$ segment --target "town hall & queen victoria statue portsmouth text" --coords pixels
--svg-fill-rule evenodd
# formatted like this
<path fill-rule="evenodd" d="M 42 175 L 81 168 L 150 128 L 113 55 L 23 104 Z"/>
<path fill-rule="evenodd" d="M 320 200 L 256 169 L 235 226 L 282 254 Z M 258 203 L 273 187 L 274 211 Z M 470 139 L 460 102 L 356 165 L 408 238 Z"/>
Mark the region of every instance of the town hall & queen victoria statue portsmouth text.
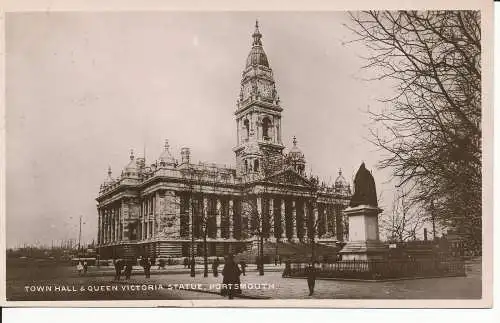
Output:
<path fill-rule="evenodd" d="M 286 149 L 283 143 L 282 130 L 282 115 L 287 111 L 281 105 L 269 61 L 263 47 L 259 27 L 256 23 L 252 44 L 242 75 L 241 87 L 234 114 L 236 129 L 235 163 L 234 167 L 212 163 L 202 163 L 191 160 L 189 147 L 181 148 L 179 160 L 171 150 L 167 139 L 162 153 L 156 160 L 150 161 L 131 152 L 129 162 L 114 177 L 110 167 L 97 197 L 98 226 L 97 247 L 100 259 L 107 259 L 149 257 L 153 259 L 210 256 L 239 255 L 261 249 L 276 250 L 276 257 L 285 252 L 292 253 L 306 249 L 307 244 L 314 243 L 327 249 L 335 248 L 347 238 L 347 219 L 342 210 L 347 207 L 351 198 L 351 189 L 340 170 L 333 185 L 325 185 L 322 180 L 306 172 L 306 157 L 299 148 L 297 139 L 293 137 L 293 147 Z M 332 172 L 338 171 L 332 167 Z"/>

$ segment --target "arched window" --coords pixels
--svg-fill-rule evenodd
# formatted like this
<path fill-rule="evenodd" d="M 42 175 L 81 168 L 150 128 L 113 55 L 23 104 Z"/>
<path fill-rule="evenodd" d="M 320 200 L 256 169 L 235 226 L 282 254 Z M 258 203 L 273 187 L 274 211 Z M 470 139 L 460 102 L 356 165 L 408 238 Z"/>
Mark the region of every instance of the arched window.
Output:
<path fill-rule="evenodd" d="M 263 119 L 262 123 L 263 135 L 264 139 L 268 139 L 269 137 L 269 130 L 271 125 L 271 121 L 267 117 Z"/>
<path fill-rule="evenodd" d="M 246 139 L 250 138 L 249 137 L 249 123 L 248 119 L 245 119 L 244 121 L 244 125 L 246 132 Z"/>
<path fill-rule="evenodd" d="M 248 162 L 246 159 L 244 162 L 245 168 L 245 172 L 249 171 L 248 170 Z"/>
<path fill-rule="evenodd" d="M 259 160 L 255 160 L 254 163 L 254 171 L 257 172 L 259 171 Z"/>

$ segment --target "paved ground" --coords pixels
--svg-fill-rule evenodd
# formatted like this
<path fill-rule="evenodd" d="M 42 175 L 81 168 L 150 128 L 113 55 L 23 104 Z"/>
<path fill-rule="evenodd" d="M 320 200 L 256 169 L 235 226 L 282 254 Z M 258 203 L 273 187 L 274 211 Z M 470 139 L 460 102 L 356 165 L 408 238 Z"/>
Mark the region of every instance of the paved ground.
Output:
<path fill-rule="evenodd" d="M 113 282 L 112 269 L 90 269 L 88 277 L 79 277 L 72 268 L 66 268 L 38 270 L 36 279 L 18 271 L 7 273 L 7 297 L 12 300 L 85 300 L 108 299 L 220 299 L 218 284 L 222 282 L 222 276 L 214 277 L 210 273 L 209 277 L 202 277 L 202 267 L 197 268 L 197 275 L 193 278 L 189 276 L 189 271 L 182 268 L 172 268 L 162 271 L 155 270 L 150 279 L 145 279 L 140 269 L 136 270 L 130 281 Z M 241 283 L 246 285 L 241 297 L 291 299 L 306 298 L 341 299 L 477 299 L 481 297 L 481 266 L 480 259 L 467 264 L 467 277 L 455 277 L 379 282 L 317 280 L 314 296 L 309 296 L 306 279 L 281 278 L 281 268 L 268 266 L 265 276 L 259 276 L 252 266 L 245 276 L 241 276 Z M 51 291 L 35 291 L 44 286 L 53 286 Z"/>

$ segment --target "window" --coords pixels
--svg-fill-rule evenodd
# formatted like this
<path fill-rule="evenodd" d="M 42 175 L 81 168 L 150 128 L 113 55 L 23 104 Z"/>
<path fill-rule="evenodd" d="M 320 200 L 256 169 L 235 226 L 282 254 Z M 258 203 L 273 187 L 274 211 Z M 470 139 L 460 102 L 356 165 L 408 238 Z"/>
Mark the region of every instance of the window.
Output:
<path fill-rule="evenodd" d="M 255 160 L 254 163 L 254 171 L 257 172 L 258 172 L 259 168 L 259 160 Z"/>
<path fill-rule="evenodd" d="M 245 119 L 244 121 L 244 125 L 246 132 L 246 139 L 250 138 L 249 137 L 249 123 L 248 119 Z"/>
<path fill-rule="evenodd" d="M 263 131 L 263 135 L 264 139 L 269 139 L 269 130 L 271 126 L 271 121 L 267 117 L 263 119 L 262 125 Z"/>
<path fill-rule="evenodd" d="M 249 161 L 245 160 L 244 165 L 245 165 L 245 169 L 244 169 L 246 173 L 248 170 L 248 162 Z"/>

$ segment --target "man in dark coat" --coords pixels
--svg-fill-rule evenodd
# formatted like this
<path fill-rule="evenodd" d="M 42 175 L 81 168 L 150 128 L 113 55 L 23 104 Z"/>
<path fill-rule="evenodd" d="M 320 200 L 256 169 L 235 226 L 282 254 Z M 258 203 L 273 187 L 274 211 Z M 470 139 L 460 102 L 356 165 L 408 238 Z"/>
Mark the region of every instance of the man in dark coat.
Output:
<path fill-rule="evenodd" d="M 115 280 L 120 280 L 121 274 L 123 267 L 123 261 L 120 259 L 114 259 L 113 262 L 115 269 Z"/>
<path fill-rule="evenodd" d="M 142 258 L 141 263 L 142 267 L 143 265 L 145 276 L 146 278 L 150 278 L 150 269 L 152 265 L 152 262 L 150 258 L 149 257 L 147 258 Z"/>
<path fill-rule="evenodd" d="M 313 261 L 306 269 L 306 273 L 309 291 L 309 296 L 313 295 L 315 285 L 316 275 L 316 271 L 315 264 Z"/>
<path fill-rule="evenodd" d="M 213 275 L 214 277 L 218 277 L 218 268 L 220 264 L 220 262 L 218 256 L 214 261 L 212 265 L 213 273 Z"/>
<path fill-rule="evenodd" d="M 221 294 L 224 296 L 228 295 L 229 299 L 233 299 L 235 294 L 241 293 L 240 284 L 240 278 L 241 272 L 238 266 L 234 260 L 233 256 L 231 253 L 227 258 L 222 272 L 223 278 L 223 284 L 221 290 Z"/>
<path fill-rule="evenodd" d="M 282 277 L 290 277 L 291 275 L 291 264 L 290 260 L 286 260 L 285 263 L 285 268 L 282 274 Z"/>
<path fill-rule="evenodd" d="M 132 262 L 131 260 L 127 260 L 126 262 L 125 271 L 126 280 L 129 280 L 131 276 L 132 270 Z"/>

